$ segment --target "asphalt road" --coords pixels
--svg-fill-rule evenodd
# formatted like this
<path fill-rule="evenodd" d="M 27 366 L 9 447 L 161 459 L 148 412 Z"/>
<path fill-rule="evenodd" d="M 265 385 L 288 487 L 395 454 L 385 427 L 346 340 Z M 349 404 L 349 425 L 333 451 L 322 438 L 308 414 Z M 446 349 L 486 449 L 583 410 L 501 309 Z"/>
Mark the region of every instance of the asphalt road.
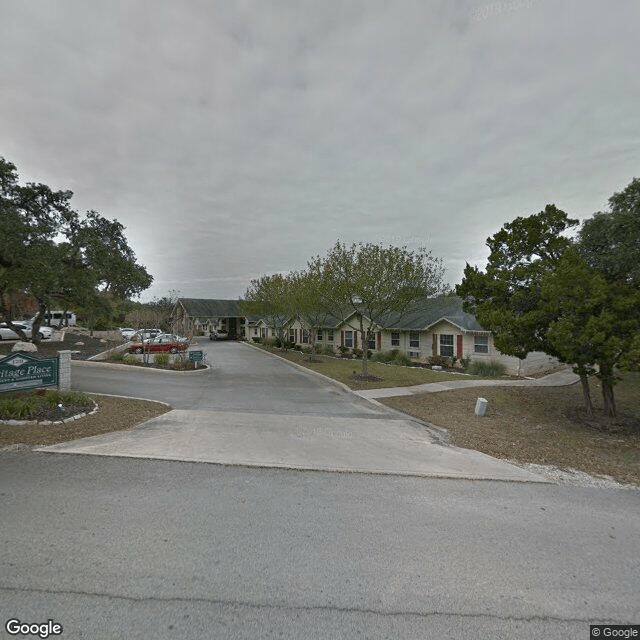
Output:
<path fill-rule="evenodd" d="M 0 452 L 0 624 L 13 617 L 28 623 L 52 620 L 64 626 L 63 638 L 151 638 L 164 639 L 243 638 L 423 638 L 589 638 L 589 623 L 640 623 L 640 492 L 542 484 L 255 468 L 167 460 L 27 452 Z M 361 421 L 387 425 L 387 411 L 270 358 L 235 344 L 206 344 L 214 369 L 192 376 L 129 371 L 96 377 L 91 366 L 74 367 L 75 384 L 83 389 L 163 400 L 185 411 L 225 416 L 234 412 Z"/>
<path fill-rule="evenodd" d="M 205 351 L 211 369 L 192 374 L 127 368 L 117 365 L 109 369 L 72 362 L 72 387 L 87 391 L 139 397 L 167 402 L 175 409 L 254 412 L 277 414 L 318 415 L 340 417 L 388 417 L 389 413 L 329 383 L 324 383 L 315 375 L 294 368 L 262 352 L 235 342 L 202 340 L 196 347 Z"/>
<path fill-rule="evenodd" d="M 64 638 L 150 638 L 159 639 L 248 638 L 355 639 L 503 638 L 588 639 L 590 622 L 629 623 L 640 621 L 640 524 L 638 492 L 520 483 L 428 479 L 222 467 L 217 465 L 39 453 L 4 453 L 0 455 L 2 538 L 0 549 L 0 596 L 2 617 L 37 623 L 50 618 L 64 626 Z"/>

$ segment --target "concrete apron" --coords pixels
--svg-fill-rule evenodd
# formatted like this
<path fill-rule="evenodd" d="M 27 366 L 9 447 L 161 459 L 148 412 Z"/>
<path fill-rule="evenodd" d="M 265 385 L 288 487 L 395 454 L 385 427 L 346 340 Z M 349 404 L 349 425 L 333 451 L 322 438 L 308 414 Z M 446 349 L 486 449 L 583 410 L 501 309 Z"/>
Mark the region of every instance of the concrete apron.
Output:
<path fill-rule="evenodd" d="M 419 424 L 409 419 L 379 418 L 375 419 L 188 410 L 172 410 L 131 430 L 116 432 L 35 449 L 36 451 L 200 462 L 243 466 L 451 478 L 478 479 L 529 482 L 547 482 L 544 478 L 479 452 L 436 444 Z"/>

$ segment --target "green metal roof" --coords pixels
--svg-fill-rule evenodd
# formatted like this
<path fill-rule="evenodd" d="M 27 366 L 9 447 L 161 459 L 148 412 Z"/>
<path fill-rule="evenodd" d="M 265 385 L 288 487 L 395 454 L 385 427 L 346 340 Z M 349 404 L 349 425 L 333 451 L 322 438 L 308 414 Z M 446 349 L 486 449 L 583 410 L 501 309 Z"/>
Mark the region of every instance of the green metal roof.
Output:
<path fill-rule="evenodd" d="M 422 308 L 402 317 L 397 317 L 390 316 L 386 318 L 384 324 L 386 328 L 414 330 L 426 330 L 443 320 L 450 322 L 465 331 L 478 332 L 487 332 L 479 323 L 474 316 L 463 311 L 462 304 L 462 299 L 456 296 L 441 296 L 436 298 L 429 299 Z"/>
<path fill-rule="evenodd" d="M 244 317 L 245 315 L 241 308 L 238 300 L 203 299 L 185 298 L 180 298 L 178 301 L 184 308 L 188 316 L 194 318 L 212 318 L 235 317 Z"/>
<path fill-rule="evenodd" d="M 440 296 L 426 301 L 421 309 L 412 312 L 402 317 L 391 314 L 381 323 L 385 329 L 412 330 L 426 330 L 440 321 L 444 320 L 450 322 L 464 331 L 477 332 L 487 332 L 477 321 L 473 315 L 464 312 L 462 308 L 462 299 L 456 296 Z M 242 310 L 239 300 L 225 300 L 180 298 L 179 302 L 184 308 L 189 316 L 193 318 L 212 318 L 245 317 L 251 325 L 260 320 L 260 316 L 248 315 Z M 324 328 L 336 328 L 342 324 L 343 320 L 334 316 L 328 316 Z"/>

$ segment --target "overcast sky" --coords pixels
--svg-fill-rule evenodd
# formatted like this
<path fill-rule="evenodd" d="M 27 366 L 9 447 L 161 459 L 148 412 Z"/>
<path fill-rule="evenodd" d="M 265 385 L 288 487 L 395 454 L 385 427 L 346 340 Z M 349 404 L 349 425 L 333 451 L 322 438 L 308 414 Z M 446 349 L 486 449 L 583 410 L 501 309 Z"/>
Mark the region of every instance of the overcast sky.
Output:
<path fill-rule="evenodd" d="M 607 207 L 607 199 L 640 174 L 640 8 L 639 0 L 506 0 L 502 1 L 430 0 L 180 0 L 0 0 L 0 155 L 17 165 L 21 181 L 43 182 L 55 189 L 71 189 L 76 210 L 94 209 L 123 223 L 136 256 L 155 278 L 142 300 L 177 290 L 184 297 L 238 298 L 253 276 L 304 267 L 311 256 L 325 253 L 338 239 L 430 248 L 445 264 L 450 285 L 460 281 L 465 262 L 485 267 L 487 237 L 518 215 L 531 215 L 550 203 L 581 219 Z"/>

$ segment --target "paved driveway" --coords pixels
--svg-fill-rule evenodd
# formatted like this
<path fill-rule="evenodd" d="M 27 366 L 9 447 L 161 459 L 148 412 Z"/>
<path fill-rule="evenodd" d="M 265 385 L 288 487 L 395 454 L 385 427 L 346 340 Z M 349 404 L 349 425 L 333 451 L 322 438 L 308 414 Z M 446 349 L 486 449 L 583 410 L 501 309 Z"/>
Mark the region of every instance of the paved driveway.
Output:
<path fill-rule="evenodd" d="M 299 369 L 280 359 L 241 343 L 204 341 L 200 344 L 212 366 L 210 370 L 197 373 L 179 373 L 86 363 L 74 364 L 72 376 L 73 387 L 83 390 L 159 400 L 170 403 L 175 409 L 134 429 L 41 448 L 42 451 L 208 462 L 226 464 L 286 468 L 522 481 L 544 481 L 539 476 L 477 452 L 437 444 L 424 424 L 363 399 L 316 375 Z"/>

